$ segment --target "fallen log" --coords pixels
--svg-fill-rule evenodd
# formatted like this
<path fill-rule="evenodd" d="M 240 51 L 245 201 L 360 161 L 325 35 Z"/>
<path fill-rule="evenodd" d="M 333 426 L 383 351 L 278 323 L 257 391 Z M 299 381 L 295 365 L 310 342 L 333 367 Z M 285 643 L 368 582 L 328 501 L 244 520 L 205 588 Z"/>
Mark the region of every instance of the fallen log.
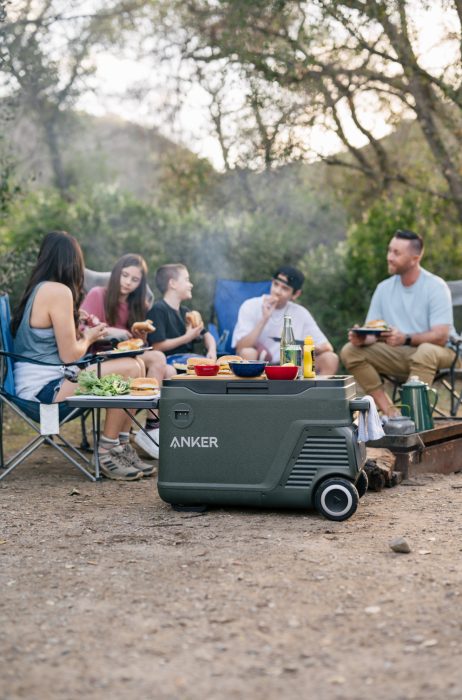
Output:
<path fill-rule="evenodd" d="M 364 469 L 368 477 L 368 490 L 379 492 L 385 487 L 392 487 L 398 484 L 402 479 L 402 473 L 394 470 L 396 461 L 396 457 L 391 451 L 384 448 L 379 448 L 367 447 L 367 457 Z"/>

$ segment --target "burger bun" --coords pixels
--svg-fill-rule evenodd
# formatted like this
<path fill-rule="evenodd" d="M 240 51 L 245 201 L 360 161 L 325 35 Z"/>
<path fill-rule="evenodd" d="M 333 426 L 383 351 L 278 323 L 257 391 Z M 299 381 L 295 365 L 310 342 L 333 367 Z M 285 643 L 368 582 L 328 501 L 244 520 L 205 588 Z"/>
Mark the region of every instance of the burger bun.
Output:
<path fill-rule="evenodd" d="M 237 355 L 224 355 L 217 359 L 217 362 L 220 367 L 219 374 L 231 374 L 231 370 L 229 364 L 231 362 L 243 362 L 243 358 Z"/>
<path fill-rule="evenodd" d="M 185 316 L 186 324 L 194 328 L 198 327 L 204 324 L 201 315 L 198 311 L 193 311 L 186 312 Z"/>
<path fill-rule="evenodd" d="M 387 330 L 389 327 L 387 323 L 387 322 L 382 319 L 378 319 L 374 320 L 371 320 L 367 322 L 366 321 L 365 327 L 368 328 L 382 330 Z"/>
<path fill-rule="evenodd" d="M 117 344 L 117 350 L 124 351 L 134 350 L 138 350 L 144 347 L 144 341 L 139 338 L 131 338 L 127 340 L 122 341 Z"/>
<path fill-rule="evenodd" d="M 198 365 L 210 365 L 211 363 L 210 359 L 203 357 L 191 357 L 193 358 L 188 358 L 187 363 L 187 373 L 190 374 L 195 374 L 195 372 L 194 367 Z"/>
<path fill-rule="evenodd" d="M 142 378 L 136 378 L 131 380 L 131 384 L 130 391 L 131 395 L 136 396 L 150 395 L 155 394 L 159 392 L 159 384 L 157 379 L 153 377 L 144 377 Z"/>
<path fill-rule="evenodd" d="M 139 332 L 145 332 L 147 333 L 155 331 L 155 327 L 150 320 L 144 320 L 146 321 L 141 321 L 133 323 L 131 330 L 132 330 L 132 333 Z"/>

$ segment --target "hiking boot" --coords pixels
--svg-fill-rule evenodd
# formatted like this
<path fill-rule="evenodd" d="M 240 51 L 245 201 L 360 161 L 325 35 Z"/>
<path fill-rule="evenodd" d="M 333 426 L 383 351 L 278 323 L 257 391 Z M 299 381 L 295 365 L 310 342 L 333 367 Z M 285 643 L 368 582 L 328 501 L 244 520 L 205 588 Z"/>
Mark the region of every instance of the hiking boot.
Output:
<path fill-rule="evenodd" d="M 137 453 L 135 449 L 128 444 L 123 445 L 123 454 L 128 463 L 134 468 L 142 472 L 144 477 L 148 477 L 153 475 L 157 472 L 157 468 L 153 465 L 148 464 L 142 461 Z"/>
<path fill-rule="evenodd" d="M 150 457 L 155 459 L 159 459 L 159 429 L 153 429 L 149 431 L 147 435 L 141 430 L 139 430 L 135 438 L 135 444 L 145 453 Z"/>
<path fill-rule="evenodd" d="M 119 480 L 130 481 L 137 480 L 143 477 L 143 472 L 131 465 L 128 461 L 119 446 L 106 452 L 100 452 L 99 455 L 101 473 L 108 478 L 115 480 Z"/>

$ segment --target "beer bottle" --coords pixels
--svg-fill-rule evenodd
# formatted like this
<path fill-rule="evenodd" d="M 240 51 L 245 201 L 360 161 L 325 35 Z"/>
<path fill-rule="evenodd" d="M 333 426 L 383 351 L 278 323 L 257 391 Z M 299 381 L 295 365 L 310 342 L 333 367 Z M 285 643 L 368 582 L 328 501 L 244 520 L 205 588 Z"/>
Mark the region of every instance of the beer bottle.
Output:
<path fill-rule="evenodd" d="M 281 336 L 280 349 L 280 364 L 283 365 L 289 363 L 301 367 L 301 347 L 296 343 L 292 326 L 292 320 L 290 316 L 284 315 L 284 324 Z"/>

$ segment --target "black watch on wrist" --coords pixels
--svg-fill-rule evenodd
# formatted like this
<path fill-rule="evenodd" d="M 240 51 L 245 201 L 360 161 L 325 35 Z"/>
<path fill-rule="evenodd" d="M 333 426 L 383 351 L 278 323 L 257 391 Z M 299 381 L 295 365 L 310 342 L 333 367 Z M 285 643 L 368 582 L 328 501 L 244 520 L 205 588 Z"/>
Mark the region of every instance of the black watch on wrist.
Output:
<path fill-rule="evenodd" d="M 410 335 L 406 335 L 404 343 L 404 345 L 409 346 L 413 345 L 412 344 L 412 336 Z"/>

